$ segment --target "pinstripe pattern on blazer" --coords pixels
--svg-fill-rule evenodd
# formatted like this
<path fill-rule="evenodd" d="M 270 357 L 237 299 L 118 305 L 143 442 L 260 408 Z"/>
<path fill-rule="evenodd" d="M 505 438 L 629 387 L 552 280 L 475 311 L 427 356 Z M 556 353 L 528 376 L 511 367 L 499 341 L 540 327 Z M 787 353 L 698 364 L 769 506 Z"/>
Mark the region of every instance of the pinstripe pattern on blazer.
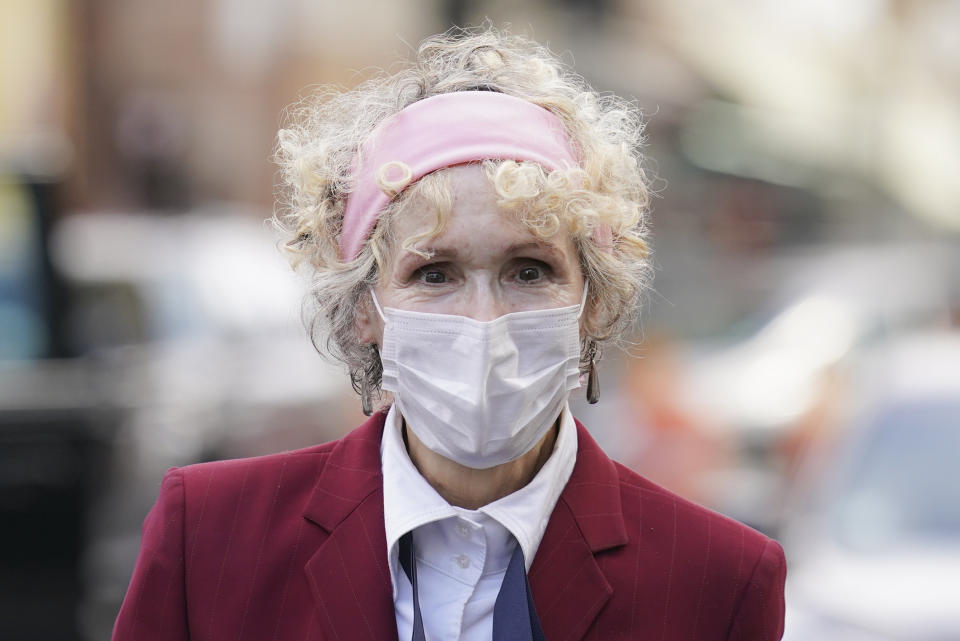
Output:
<path fill-rule="evenodd" d="M 113 641 L 316 641 L 328 639 L 394 641 L 397 637 L 386 555 L 379 449 L 385 414 L 377 414 L 340 441 L 282 454 L 174 468 L 165 475 L 159 497 L 144 524 L 141 548 L 129 589 L 114 628 Z M 578 421 L 579 446 L 576 467 L 555 508 L 530 571 L 532 590 L 547 638 L 553 641 L 640 639 L 668 641 L 777 641 L 783 632 L 785 562 L 780 545 L 749 528 L 678 497 L 609 460 Z"/>

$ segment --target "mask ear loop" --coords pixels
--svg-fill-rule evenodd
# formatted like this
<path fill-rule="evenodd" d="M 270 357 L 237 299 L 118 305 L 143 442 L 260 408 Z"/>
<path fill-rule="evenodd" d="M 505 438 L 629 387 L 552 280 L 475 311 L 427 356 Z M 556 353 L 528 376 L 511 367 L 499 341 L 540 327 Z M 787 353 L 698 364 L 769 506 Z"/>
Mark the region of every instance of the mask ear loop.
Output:
<path fill-rule="evenodd" d="M 370 287 L 369 291 L 375 307 L 380 317 L 384 323 L 388 322 L 383 312 L 376 295 L 374 290 Z"/>
<path fill-rule="evenodd" d="M 584 280 L 584 288 L 581 301 L 580 300 L 579 310 L 577 316 L 577 320 L 579 320 L 583 313 L 588 293 L 589 283 L 587 280 Z"/>

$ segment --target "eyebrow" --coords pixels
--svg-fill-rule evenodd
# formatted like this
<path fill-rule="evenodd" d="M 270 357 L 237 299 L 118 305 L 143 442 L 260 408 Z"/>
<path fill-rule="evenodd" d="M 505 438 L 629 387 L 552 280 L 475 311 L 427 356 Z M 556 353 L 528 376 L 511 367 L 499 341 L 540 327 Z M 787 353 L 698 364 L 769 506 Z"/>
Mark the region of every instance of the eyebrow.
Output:
<path fill-rule="evenodd" d="M 532 250 L 542 251 L 550 255 L 557 255 L 560 251 L 556 245 L 542 241 L 531 240 L 512 244 L 505 249 L 504 255 L 511 256 L 523 253 Z M 446 259 L 455 261 L 460 255 L 459 248 L 454 246 L 443 246 L 437 247 L 426 246 L 417 248 L 418 251 L 432 254 L 430 260 Z M 412 260 L 424 260 L 421 256 L 408 249 L 400 258 L 399 265 Z"/>
<path fill-rule="evenodd" d="M 556 254 L 561 251 L 557 245 L 543 241 L 534 241 L 536 240 L 518 243 L 512 245 L 507 248 L 507 254 L 511 255 L 521 253 L 533 249 L 544 251 L 550 254 Z"/>

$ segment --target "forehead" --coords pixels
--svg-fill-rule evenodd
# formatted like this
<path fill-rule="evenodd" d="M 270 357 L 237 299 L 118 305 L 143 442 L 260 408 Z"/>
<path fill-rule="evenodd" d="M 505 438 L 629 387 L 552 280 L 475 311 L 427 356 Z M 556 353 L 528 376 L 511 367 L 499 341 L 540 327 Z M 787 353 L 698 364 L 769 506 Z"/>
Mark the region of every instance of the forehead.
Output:
<path fill-rule="evenodd" d="M 439 204 L 420 193 L 415 194 L 401 211 L 397 213 L 392 223 L 394 237 L 400 250 L 398 258 L 403 259 L 403 246 L 422 251 L 453 253 L 492 253 L 504 251 L 523 245 L 535 245 L 565 258 L 577 256 L 574 244 L 565 225 L 561 225 L 560 232 L 549 238 L 539 238 L 523 223 L 517 212 L 503 208 L 498 204 L 499 196 L 479 164 L 474 163 L 445 169 L 441 184 L 449 197 Z M 438 207 L 445 210 L 442 226 L 438 234 Z"/>

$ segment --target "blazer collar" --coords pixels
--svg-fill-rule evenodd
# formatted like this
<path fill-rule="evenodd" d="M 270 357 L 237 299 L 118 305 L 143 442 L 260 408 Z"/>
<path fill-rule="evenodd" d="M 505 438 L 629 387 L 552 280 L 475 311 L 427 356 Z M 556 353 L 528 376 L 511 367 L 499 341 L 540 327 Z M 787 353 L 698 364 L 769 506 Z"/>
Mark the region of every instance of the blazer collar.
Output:
<path fill-rule="evenodd" d="M 311 496 L 304 510 L 304 517 L 332 533 L 342 521 L 349 516 L 354 509 L 372 493 L 382 489 L 382 477 L 380 455 L 380 446 L 386 413 L 377 412 L 361 425 L 336 443 L 330 453 Z"/>
<path fill-rule="evenodd" d="M 534 598 L 546 637 L 552 641 L 570 641 L 582 639 L 613 592 L 595 558 L 595 554 L 627 544 L 628 538 L 622 511 L 618 473 L 615 466 L 578 421 L 578 453 L 574 470 L 552 514 L 529 575 Z"/>
<path fill-rule="evenodd" d="M 376 414 L 334 446 L 304 511 L 304 517 L 330 534 L 304 568 L 325 624 L 335 639 L 397 640 L 397 633 L 386 552 L 380 448 L 385 414 Z M 613 592 L 593 555 L 626 544 L 628 538 L 622 512 L 617 469 L 578 420 L 578 453 L 574 470 L 551 516 L 530 571 L 531 588 L 546 635 L 552 641 L 581 639 Z"/>
<path fill-rule="evenodd" d="M 577 419 L 578 441 L 577 461 L 571 476 L 561 495 L 561 500 L 567 504 L 591 551 L 595 553 L 626 544 L 628 537 L 622 511 L 619 477 L 616 465 L 603 451 L 583 425 Z"/>
<path fill-rule="evenodd" d="M 305 518 L 330 533 L 306 564 L 305 571 L 321 616 L 320 620 L 331 638 L 345 640 L 398 641 L 390 578 L 387 563 L 383 511 L 383 496 L 380 457 L 380 443 L 385 415 L 379 412 L 338 442 L 332 449 L 304 511 Z"/>

